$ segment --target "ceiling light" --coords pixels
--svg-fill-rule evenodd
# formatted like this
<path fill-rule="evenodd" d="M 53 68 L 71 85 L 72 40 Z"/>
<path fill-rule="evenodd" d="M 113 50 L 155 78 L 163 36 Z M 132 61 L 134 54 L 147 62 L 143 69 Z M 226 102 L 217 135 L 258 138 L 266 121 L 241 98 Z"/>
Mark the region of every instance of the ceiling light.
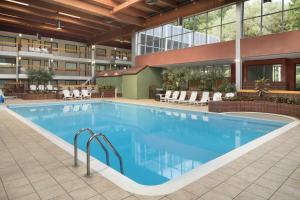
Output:
<path fill-rule="evenodd" d="M 61 30 L 62 29 L 62 25 L 60 20 L 58 19 L 56 28 L 57 30 Z"/>
<path fill-rule="evenodd" d="M 75 18 L 80 19 L 80 18 L 81 17 L 77 16 L 70 14 L 62 12 L 57 12 L 61 15 L 63 15 Z"/>
<path fill-rule="evenodd" d="M 26 3 L 13 0 L 5 0 L 5 1 L 17 4 L 26 6 L 30 6 L 28 5 L 30 4 Z"/>

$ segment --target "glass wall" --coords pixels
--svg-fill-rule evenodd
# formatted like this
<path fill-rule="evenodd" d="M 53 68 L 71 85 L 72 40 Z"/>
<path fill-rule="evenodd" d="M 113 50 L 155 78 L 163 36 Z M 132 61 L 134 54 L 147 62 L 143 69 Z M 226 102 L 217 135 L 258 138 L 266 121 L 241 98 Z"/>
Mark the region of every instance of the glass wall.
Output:
<path fill-rule="evenodd" d="M 274 64 L 272 65 L 262 65 L 250 66 L 249 65 L 247 75 L 248 73 L 248 81 L 254 81 L 259 80 L 263 78 L 267 79 L 272 82 L 281 82 L 282 80 L 281 73 L 282 75 L 282 68 L 281 64 Z"/>
<path fill-rule="evenodd" d="M 236 5 L 230 5 L 219 9 L 197 15 L 184 18 L 181 20 L 143 31 L 137 33 L 137 54 L 140 55 L 156 52 L 189 47 L 201 45 L 223 41 L 226 41 L 235 39 L 235 19 Z"/>
<path fill-rule="evenodd" d="M 263 0 L 249 0 L 244 2 L 243 30 L 244 37 L 251 37 L 256 36 L 276 33 L 300 29 L 300 0 L 273 0 L 270 2 L 263 3 Z"/>

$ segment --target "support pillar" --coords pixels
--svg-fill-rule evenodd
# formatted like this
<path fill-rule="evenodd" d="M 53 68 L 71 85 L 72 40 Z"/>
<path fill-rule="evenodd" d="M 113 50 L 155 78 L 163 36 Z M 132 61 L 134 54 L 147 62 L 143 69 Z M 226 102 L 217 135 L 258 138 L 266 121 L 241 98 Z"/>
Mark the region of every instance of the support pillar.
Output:
<path fill-rule="evenodd" d="M 242 88 L 242 67 L 241 50 L 241 46 L 242 30 L 242 26 L 243 8 L 243 4 L 242 2 L 238 2 L 236 5 L 236 31 L 235 50 L 235 76 L 236 86 L 237 90 L 243 89 Z"/>
<path fill-rule="evenodd" d="M 95 53 L 96 49 L 95 45 L 92 45 L 91 48 L 91 72 L 92 80 L 96 79 L 95 78 L 95 64 L 96 66 L 95 59 Z"/>
<path fill-rule="evenodd" d="M 17 51 L 16 62 L 16 82 L 20 81 L 19 80 L 19 51 Z"/>
<path fill-rule="evenodd" d="M 131 43 L 131 61 L 132 65 L 131 67 L 135 66 L 135 57 L 137 54 L 137 46 L 138 40 L 137 42 L 138 37 L 137 39 L 136 34 L 135 32 L 132 32 Z"/>

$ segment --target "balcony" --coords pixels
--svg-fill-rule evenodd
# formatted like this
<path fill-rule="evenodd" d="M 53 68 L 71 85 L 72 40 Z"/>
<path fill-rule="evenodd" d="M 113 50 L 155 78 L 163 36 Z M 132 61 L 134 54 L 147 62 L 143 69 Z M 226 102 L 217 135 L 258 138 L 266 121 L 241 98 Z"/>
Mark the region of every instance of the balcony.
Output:
<path fill-rule="evenodd" d="M 62 66 L 58 66 L 57 68 L 53 69 L 49 69 L 49 70 L 53 71 L 54 75 L 57 76 L 79 76 L 86 77 L 91 76 L 91 71 L 89 67 L 86 68 L 88 69 L 82 69 L 78 68 L 75 70 L 69 70 L 64 68 L 66 67 Z M 36 66 L 28 65 L 24 65 L 20 67 L 20 74 L 27 74 L 28 70 L 31 69 L 37 69 L 42 68 L 47 69 L 49 68 L 46 66 Z"/>

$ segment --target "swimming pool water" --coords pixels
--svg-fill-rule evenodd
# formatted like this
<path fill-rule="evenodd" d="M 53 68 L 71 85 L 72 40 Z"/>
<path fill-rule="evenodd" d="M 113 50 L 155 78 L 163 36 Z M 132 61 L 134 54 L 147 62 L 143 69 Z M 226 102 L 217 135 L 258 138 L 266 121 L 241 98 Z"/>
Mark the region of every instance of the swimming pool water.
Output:
<path fill-rule="evenodd" d="M 187 111 L 109 102 L 102 101 L 85 103 L 82 102 L 23 106 L 10 106 L 10 109 L 16 112 L 22 116 L 54 134 L 69 143 L 73 145 L 73 138 L 78 129 L 89 127 L 95 132 L 101 132 L 105 134 L 122 156 L 124 164 L 124 175 L 136 182 L 145 185 L 156 185 L 164 183 L 181 175 L 201 165 L 272 131 L 285 125 L 287 123 L 247 118 L 217 114 Z M 91 147 L 91 155 L 105 163 L 105 156 L 98 144 L 93 143 Z M 78 146 L 81 150 L 85 151 L 88 134 L 82 134 L 78 141 Z M 111 167 L 119 171 L 119 164 L 117 159 L 111 151 L 110 156 Z"/>

